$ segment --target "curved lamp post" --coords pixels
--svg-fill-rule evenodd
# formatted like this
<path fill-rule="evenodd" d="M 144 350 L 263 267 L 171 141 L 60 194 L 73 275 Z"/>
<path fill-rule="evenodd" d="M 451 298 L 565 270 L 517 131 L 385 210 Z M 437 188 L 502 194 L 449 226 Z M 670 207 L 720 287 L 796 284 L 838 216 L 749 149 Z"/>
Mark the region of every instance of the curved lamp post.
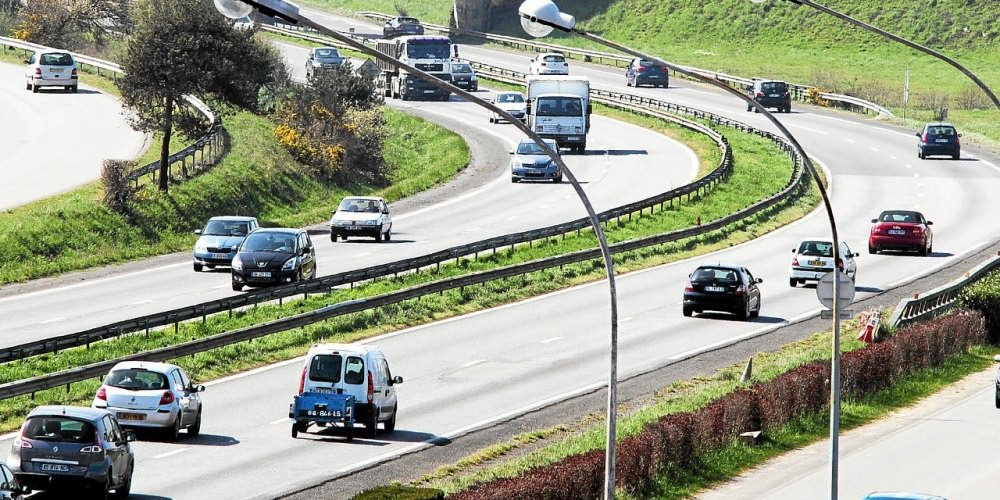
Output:
<path fill-rule="evenodd" d="M 618 315 L 615 277 L 612 256 L 602 226 L 590 201 L 574 174 L 564 162 L 556 150 L 548 146 L 540 136 L 519 120 L 493 104 L 423 71 L 402 63 L 349 37 L 300 15 L 298 6 L 284 0 L 214 0 L 217 9 L 224 15 L 233 19 L 249 15 L 253 8 L 257 8 L 261 13 L 286 20 L 292 23 L 311 27 L 324 34 L 341 42 L 350 47 L 416 76 L 438 88 L 455 94 L 464 100 L 489 110 L 501 116 L 532 140 L 556 163 L 565 174 L 585 208 L 593 230 L 598 239 L 606 270 L 610 296 L 610 313 L 612 346 L 616 345 L 617 339 Z"/>
<path fill-rule="evenodd" d="M 985 83 L 969 70 L 956 61 L 934 50 L 884 30 L 875 26 L 856 19 L 810 0 L 787 0 L 798 5 L 805 5 L 838 18 L 859 27 L 900 43 L 941 60 L 956 68 L 976 83 L 979 87 L 991 100 L 996 107 L 1000 110 L 1000 99 L 989 89 Z M 768 0 L 751 0 L 752 3 L 763 3 Z"/>
<path fill-rule="evenodd" d="M 745 94 L 719 81 L 709 78 L 595 35 L 576 27 L 575 18 L 571 15 L 561 12 L 552 0 L 525 0 L 519 8 L 522 27 L 532 36 L 544 36 L 556 29 L 577 34 L 587 39 L 637 57 L 648 60 L 682 74 L 717 87 L 741 99 L 761 112 L 785 137 L 803 160 L 804 166 L 814 178 L 823 200 L 829 221 L 833 244 L 834 262 L 841 261 L 838 234 L 830 200 L 819 176 L 809 157 L 788 129 L 765 108 Z M 840 382 L 839 319 L 839 279 L 835 279 L 833 297 L 834 323 L 833 355 L 831 375 L 831 437 L 836 444 L 839 425 L 840 403 Z M 615 478 L 615 379 L 613 375 L 609 383 L 609 397 L 607 413 L 605 488 L 605 498 L 614 498 Z M 614 372 L 616 349 L 612 345 L 612 375 Z"/>

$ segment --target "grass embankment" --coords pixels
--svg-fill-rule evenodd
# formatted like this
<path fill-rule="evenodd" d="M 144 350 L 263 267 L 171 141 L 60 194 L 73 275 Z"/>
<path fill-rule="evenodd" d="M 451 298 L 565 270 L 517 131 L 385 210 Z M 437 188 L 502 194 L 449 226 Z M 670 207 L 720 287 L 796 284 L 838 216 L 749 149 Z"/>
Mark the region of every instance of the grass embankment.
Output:
<path fill-rule="evenodd" d="M 372 11 L 392 15 L 397 15 L 397 6 L 401 7 L 408 15 L 416 17 L 422 21 L 427 23 L 447 25 L 451 16 L 452 0 L 305 0 L 300 4 L 350 16 L 357 12 Z"/>
<path fill-rule="evenodd" d="M 322 341 L 350 342 L 389 331 L 498 305 L 600 278 L 605 274 L 599 259 L 525 276 L 452 291 L 372 311 L 358 313 L 173 361 L 186 369 L 194 379 L 203 381 L 301 355 L 314 343 Z M 370 296 L 431 281 L 596 246 L 595 238 L 587 231 L 578 236 L 573 235 L 478 258 L 440 266 L 440 270 L 406 275 L 289 303 L 283 306 L 265 305 L 235 313 L 232 318 L 218 314 L 203 322 L 182 323 L 177 334 L 171 329 L 94 344 L 90 350 L 78 348 L 0 366 L 0 383 L 64 369 L 197 338 L 263 322 L 358 297 Z M 732 178 L 701 197 L 660 211 L 609 225 L 608 240 L 616 242 L 690 226 L 700 217 L 704 222 L 729 214 L 781 189 L 791 174 L 791 162 L 768 141 L 758 137 L 732 132 L 730 137 L 737 163 Z M 621 272 L 661 264 L 741 243 L 803 216 L 815 206 L 819 194 L 811 191 L 788 206 L 780 207 L 714 233 L 616 256 L 617 271 Z M 98 385 L 97 380 L 74 384 L 69 392 L 57 388 L 37 394 L 34 400 L 24 397 L 0 401 L 0 430 L 14 428 L 28 409 L 43 403 L 87 403 Z"/>
<path fill-rule="evenodd" d="M 594 414 L 580 421 L 517 436 L 509 441 L 480 450 L 455 464 L 443 467 L 409 484 L 443 489 L 447 494 L 461 491 L 475 484 L 499 477 L 513 477 L 530 468 L 555 462 L 569 456 L 604 447 L 604 427 L 602 415 Z M 775 432 L 769 432 L 762 445 L 750 447 L 740 443 L 733 443 L 719 451 L 701 457 L 698 470 L 668 470 L 659 477 L 653 490 L 637 496 L 620 493 L 623 498 L 686 498 L 705 488 L 713 486 L 780 454 L 826 438 L 828 434 L 828 416 L 811 415 L 799 418 Z M 848 430 L 879 419 L 900 408 L 908 406 L 971 374 L 986 368 L 1000 349 L 994 346 L 974 348 L 970 353 L 955 356 L 936 368 L 923 370 L 872 396 L 842 403 L 841 430 Z M 632 408 L 623 405 L 626 415 L 619 418 L 618 439 L 638 434 L 649 424 L 666 415 L 693 411 L 741 386 L 739 378 L 744 366 L 740 364 L 730 366 L 707 376 L 677 382 L 656 392 L 644 407 Z M 784 346 L 780 350 L 754 355 L 754 382 L 768 381 L 791 369 L 811 362 L 830 358 L 831 333 L 823 332 Z M 845 352 L 861 348 L 863 344 L 845 335 L 840 345 Z M 854 324 L 845 324 L 845 331 L 851 331 Z"/>
<path fill-rule="evenodd" d="M 296 227 L 323 221 L 336 201 L 348 194 L 374 193 L 395 200 L 440 183 L 466 166 L 469 160 L 468 148 L 458 135 L 440 127 L 386 108 L 389 135 L 384 143 L 384 154 L 393 171 L 391 185 L 383 188 L 368 186 L 334 186 L 319 181 L 293 159 L 278 143 L 273 133 L 273 124 L 264 118 L 243 112 L 227 117 L 226 126 L 231 149 L 218 166 L 194 178 L 173 186 L 167 195 L 150 186 L 139 193 L 134 220 L 129 220 L 105 208 L 100 202 L 102 185 L 96 182 L 71 192 L 0 213 L 0 283 L 20 281 L 101 265 L 191 249 L 195 238 L 191 230 L 201 227 L 210 216 L 221 214 L 256 215 L 265 225 Z"/>

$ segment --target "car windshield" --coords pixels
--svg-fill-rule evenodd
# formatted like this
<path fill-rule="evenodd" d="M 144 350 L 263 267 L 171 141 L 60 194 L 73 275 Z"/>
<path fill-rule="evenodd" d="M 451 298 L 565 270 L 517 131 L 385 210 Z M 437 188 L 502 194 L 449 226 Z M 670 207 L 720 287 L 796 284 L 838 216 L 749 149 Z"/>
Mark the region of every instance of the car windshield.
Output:
<path fill-rule="evenodd" d="M 246 236 L 249 231 L 249 223 L 245 221 L 232 221 L 210 220 L 203 230 L 201 235 L 216 236 Z"/>
<path fill-rule="evenodd" d="M 548 56 L 544 56 L 543 60 L 546 62 L 561 62 L 559 63 L 565 62 L 565 60 L 564 56 L 558 55 L 546 55 Z"/>
<path fill-rule="evenodd" d="M 496 100 L 497 103 L 524 103 L 524 98 L 521 94 L 511 93 L 507 93 L 505 94 L 498 94 Z"/>
<path fill-rule="evenodd" d="M 36 440 L 77 443 L 93 443 L 95 438 L 95 428 L 91 423 L 62 416 L 38 416 L 28 418 L 21 435 L 29 439 Z"/>
<path fill-rule="evenodd" d="M 798 252 L 800 255 L 809 256 L 833 257 L 832 243 L 824 241 L 803 241 L 800 246 Z"/>
<path fill-rule="evenodd" d="M 322 59 L 339 59 L 341 54 L 335 49 L 317 49 L 315 52 L 316 57 Z"/>
<path fill-rule="evenodd" d="M 584 113 L 580 98 L 576 97 L 545 97 L 537 99 L 535 114 L 538 116 L 580 116 Z"/>
<path fill-rule="evenodd" d="M 890 212 L 883 212 L 879 219 L 880 221 L 885 222 L 919 223 L 921 219 L 920 215 L 916 212 L 906 211 L 894 211 Z"/>
<path fill-rule="evenodd" d="M 933 127 L 928 127 L 927 134 L 934 136 L 954 136 L 956 132 L 954 128 L 950 127 L 942 126 L 935 126 Z"/>
<path fill-rule="evenodd" d="M 718 267 L 700 267 L 693 273 L 692 280 L 697 281 L 714 281 L 720 283 L 730 283 L 734 284 L 738 282 L 738 275 L 734 269 Z"/>
<path fill-rule="evenodd" d="M 376 213 L 380 212 L 380 203 L 374 200 L 358 199 L 353 199 L 349 198 L 342 201 L 338 208 L 338 211 L 347 212 L 361 212 Z"/>
<path fill-rule="evenodd" d="M 518 147 L 516 153 L 522 155 L 544 155 L 545 153 L 541 147 L 535 143 L 525 141 L 527 142 L 521 142 Z M 557 148 L 556 147 L 556 143 L 546 142 L 547 145 L 553 149 Z"/>
<path fill-rule="evenodd" d="M 398 19 L 398 24 L 419 24 L 419 23 L 418 19 L 410 17 L 404 17 Z"/>
<path fill-rule="evenodd" d="M 321 354 L 313 357 L 310 363 L 309 376 L 311 380 L 323 382 L 336 383 L 340 382 L 341 374 L 341 369 L 343 360 L 341 355 L 337 354 Z"/>
<path fill-rule="evenodd" d="M 412 58 L 448 59 L 451 55 L 450 42 L 446 40 L 421 40 L 411 40 L 406 43 L 407 47 L 407 57 Z"/>
<path fill-rule="evenodd" d="M 41 55 L 40 62 L 41 65 L 54 66 L 69 66 L 73 65 L 73 59 L 68 53 L 46 53 Z"/>
<path fill-rule="evenodd" d="M 473 71 L 469 64 L 461 63 L 452 63 L 452 73 L 472 73 Z"/>
<path fill-rule="evenodd" d="M 782 82 L 765 82 L 761 84 L 761 90 L 765 92 L 784 92 L 788 89 L 786 83 Z"/>
<path fill-rule="evenodd" d="M 122 369 L 118 370 L 113 370 L 107 377 L 104 384 L 108 386 L 130 390 L 156 390 L 167 389 L 169 386 L 166 376 L 160 373 L 142 369 Z"/>
<path fill-rule="evenodd" d="M 296 235 L 284 233 L 260 232 L 255 232 L 247 238 L 241 248 L 242 251 L 253 251 L 294 252 Z"/>

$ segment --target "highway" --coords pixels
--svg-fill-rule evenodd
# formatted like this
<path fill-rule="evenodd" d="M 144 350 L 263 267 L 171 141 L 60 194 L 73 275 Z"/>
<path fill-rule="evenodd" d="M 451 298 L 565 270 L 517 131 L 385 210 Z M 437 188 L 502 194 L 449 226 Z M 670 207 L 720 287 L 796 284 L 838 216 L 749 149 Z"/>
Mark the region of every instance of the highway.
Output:
<path fill-rule="evenodd" d="M 82 84 L 76 94 L 59 89 L 43 88 L 37 95 L 25 90 L 24 66 L 0 63 L 0 100 L 4 108 L 0 115 L 0 136 L 3 140 L 0 170 L 5 180 L 0 183 L 0 211 L 66 191 L 99 178 L 103 160 L 109 158 L 130 159 L 136 157 L 145 145 L 146 135 L 133 130 L 127 123 L 120 103 L 114 98 Z"/>
<path fill-rule="evenodd" d="M 966 500 L 996 498 L 996 471 L 1000 469 L 1000 456 L 995 452 L 1000 446 L 1000 435 L 995 431 L 998 411 L 994 404 L 994 377 L 997 367 L 992 367 L 972 375 L 910 407 L 898 411 L 878 421 L 844 433 L 841 438 L 839 494 L 841 498 L 860 498 L 873 491 L 899 491 L 940 495 L 951 500 Z M 713 490 L 697 495 L 698 500 L 722 500 L 736 498 L 749 498 L 775 500 L 813 498 L 829 496 L 829 443 L 825 440 L 778 457 Z"/>
<path fill-rule="evenodd" d="M 294 360 L 211 383 L 205 395 L 205 417 L 201 437 L 176 443 L 139 441 L 133 492 L 179 498 L 269 498 L 418 448 L 435 439 L 453 437 L 533 408 L 601 387 L 607 363 L 607 289 L 601 281 L 517 303 L 372 339 L 387 354 L 393 373 L 406 379 L 399 389 L 399 415 L 396 432 L 346 444 L 333 435 L 311 434 L 292 440 L 286 408 L 297 385 L 301 365 Z M 781 116 L 808 150 L 830 170 L 833 186 L 832 197 L 842 238 L 858 253 L 858 290 L 861 297 L 910 281 L 997 239 L 1000 222 L 993 215 L 1000 207 L 995 195 L 1000 185 L 996 156 L 975 152 L 977 159 L 918 161 L 912 133 L 849 115 L 793 106 L 795 113 Z M 800 221 L 751 242 L 707 256 L 629 274 L 620 277 L 620 376 L 627 377 L 710 348 L 761 334 L 818 312 L 820 307 L 811 288 L 789 288 L 787 276 L 791 250 L 801 238 L 830 234 L 824 214 L 815 212 Z M 741 262 L 762 279 L 762 316 L 749 323 L 712 316 L 681 317 L 680 299 L 687 275 L 699 261 Z M 866 254 L 865 241 L 871 218 L 887 208 L 917 208 L 935 222 L 935 253 L 929 257 Z M 650 155 L 609 157 L 592 155 L 574 158 L 595 199 L 605 186 L 630 192 L 605 194 L 599 206 L 606 207 L 615 194 L 635 200 L 648 180 L 636 173 L 657 175 Z M 746 113 L 743 104 L 706 88 L 675 81 L 671 89 L 637 91 L 714 111 L 763 127 L 762 117 Z M 109 302 L 88 312 L 106 317 L 123 296 L 157 292 L 153 272 L 141 275 L 135 289 L 114 277 L 103 285 L 70 289 Z M 622 134 L 622 125 L 609 123 L 601 130 L 595 120 L 591 149 L 647 150 L 666 141 L 642 142 L 636 129 Z M 525 212 L 505 210 L 520 193 L 500 177 L 488 189 L 461 202 L 463 210 L 503 210 L 506 217 Z M 422 217 L 406 219 L 399 239 L 419 240 L 432 233 L 423 233 L 425 220 L 439 215 L 452 231 L 465 221 L 449 210 L 424 212 Z M 445 112 L 474 126 L 488 127 L 485 114 L 460 102 L 414 104 L 430 112 Z M 23 298 L 2 299 L 0 307 L 30 308 L 35 301 L 63 311 L 73 303 L 59 290 Z M 527 58 L 493 50 L 462 47 L 462 57 L 524 69 Z M 573 74 L 588 74 L 599 87 L 624 89 L 622 76 L 607 69 L 571 62 Z M 178 279 L 165 284 L 164 295 L 180 296 L 204 293 L 186 284 L 191 272 L 185 263 L 175 264 Z M 569 186 L 532 186 L 532 204 Z M 630 177 L 619 180 L 616 174 L 631 160 L 636 160 Z M 218 275 L 217 296 L 229 283 Z M 563 196 L 562 205 L 571 205 L 567 190 L 550 200 Z M 161 471 L 184 471 L 182 479 Z M 37 322 L 44 305 L 31 312 Z M 533 216 L 526 226 L 542 225 Z M 463 242 L 479 235 L 471 230 Z M 492 127 L 502 135 L 508 127 Z"/>

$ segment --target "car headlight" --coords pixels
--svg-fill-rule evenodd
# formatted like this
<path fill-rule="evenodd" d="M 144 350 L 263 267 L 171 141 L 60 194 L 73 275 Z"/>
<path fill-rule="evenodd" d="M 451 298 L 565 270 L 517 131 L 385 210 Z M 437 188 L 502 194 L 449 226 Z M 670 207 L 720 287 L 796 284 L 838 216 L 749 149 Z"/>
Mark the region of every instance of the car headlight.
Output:
<path fill-rule="evenodd" d="M 291 270 L 297 267 L 298 261 L 298 257 L 292 257 L 287 260 L 283 265 L 281 269 L 282 271 L 286 271 Z"/>
<path fill-rule="evenodd" d="M 207 249 L 206 245 L 202 244 L 196 244 L 195 249 L 197 251 L 206 251 Z"/>
<path fill-rule="evenodd" d="M 322 63 L 318 62 L 313 62 L 312 65 L 314 68 L 318 68 L 322 66 Z"/>
<path fill-rule="evenodd" d="M 238 257 L 234 257 L 231 264 L 231 268 L 234 270 L 238 271 L 242 271 L 243 267 L 241 259 Z"/>
<path fill-rule="evenodd" d="M 333 219 L 331 221 L 331 226 L 342 226 L 347 225 L 347 220 Z"/>
<path fill-rule="evenodd" d="M 576 128 L 575 126 L 575 132 L 578 133 L 578 134 L 583 132 L 582 127 L 577 126 Z"/>
<path fill-rule="evenodd" d="M 377 220 L 369 220 L 364 222 L 368 225 L 376 225 L 380 222 Z"/>
<path fill-rule="evenodd" d="M 472 75 L 471 80 L 472 81 L 474 82 L 477 81 L 477 77 L 476 75 Z"/>

